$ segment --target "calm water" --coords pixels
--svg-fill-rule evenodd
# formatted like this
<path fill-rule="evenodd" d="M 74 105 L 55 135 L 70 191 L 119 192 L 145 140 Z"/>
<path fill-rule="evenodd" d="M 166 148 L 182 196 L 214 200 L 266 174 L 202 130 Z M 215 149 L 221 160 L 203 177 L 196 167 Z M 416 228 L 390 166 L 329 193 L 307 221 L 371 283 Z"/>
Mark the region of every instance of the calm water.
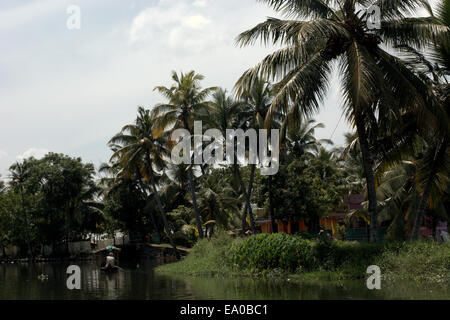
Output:
<path fill-rule="evenodd" d="M 109 275 L 101 273 L 95 264 L 89 263 L 79 264 L 82 271 L 82 290 L 69 291 L 66 287 L 66 269 L 69 264 L 39 264 L 33 267 L 17 264 L 0 264 L 0 299 L 109 299 L 209 299 L 266 299 L 274 300 L 278 299 L 295 300 L 303 299 L 307 300 L 316 299 L 450 299 L 450 288 L 416 286 L 406 283 L 391 287 L 385 282 L 381 291 L 374 292 L 366 289 L 364 281 L 348 281 L 340 283 L 322 282 L 311 284 L 297 284 L 286 281 L 270 281 L 249 279 L 195 278 L 172 277 L 156 275 L 153 271 L 154 265 L 150 262 L 142 262 L 139 266 L 135 263 L 122 266 L 126 269 L 116 274 Z M 41 274 L 48 274 L 48 280 L 41 281 L 37 278 Z"/>

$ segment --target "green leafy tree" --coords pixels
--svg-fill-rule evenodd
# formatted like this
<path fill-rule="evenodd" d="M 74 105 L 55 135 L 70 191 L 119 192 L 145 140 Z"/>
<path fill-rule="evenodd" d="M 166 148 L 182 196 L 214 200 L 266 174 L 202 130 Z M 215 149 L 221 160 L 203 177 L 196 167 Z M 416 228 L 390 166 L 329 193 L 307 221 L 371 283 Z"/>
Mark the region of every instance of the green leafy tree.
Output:
<path fill-rule="evenodd" d="M 26 159 L 22 162 L 12 165 L 10 169 L 11 174 L 9 198 L 14 200 L 10 208 L 15 220 L 15 226 L 22 220 L 25 226 L 22 235 L 16 233 L 13 237 L 15 243 L 20 244 L 21 238 L 25 237 L 28 247 L 28 252 L 34 253 L 33 244 L 49 244 L 53 245 L 65 242 L 67 252 L 69 241 L 80 238 L 87 233 L 95 231 L 97 225 L 102 219 L 101 204 L 96 201 L 96 196 L 99 191 L 94 181 L 95 170 L 92 164 L 84 164 L 80 158 L 73 158 L 60 154 L 49 153 L 43 158 L 39 160 L 32 158 Z M 21 209 L 20 220 L 16 208 L 20 204 Z"/>
<path fill-rule="evenodd" d="M 31 262 L 34 260 L 32 247 L 30 233 L 30 227 L 27 210 L 26 211 L 25 203 L 24 186 L 30 174 L 29 165 L 27 165 L 31 162 L 24 162 L 23 164 L 19 163 L 14 164 L 10 169 L 11 175 L 11 187 L 15 189 L 16 191 L 20 192 L 21 198 L 22 213 L 25 225 L 25 232 L 28 249 L 28 261 Z"/>
<path fill-rule="evenodd" d="M 320 224 L 320 219 L 330 210 L 341 201 L 340 179 L 341 177 L 338 170 L 322 159 L 308 159 L 304 156 L 299 159 L 295 159 L 289 164 L 280 166 L 280 171 L 273 183 L 273 202 L 275 209 L 277 219 L 284 220 L 304 220 L 310 230 L 315 231 L 319 230 Z"/>

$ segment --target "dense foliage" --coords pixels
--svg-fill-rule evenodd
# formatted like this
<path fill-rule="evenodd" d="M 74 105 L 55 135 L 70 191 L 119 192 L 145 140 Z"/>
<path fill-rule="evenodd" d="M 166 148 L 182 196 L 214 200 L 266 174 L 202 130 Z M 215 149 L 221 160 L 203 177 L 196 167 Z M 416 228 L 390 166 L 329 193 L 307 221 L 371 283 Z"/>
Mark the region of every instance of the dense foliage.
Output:
<path fill-rule="evenodd" d="M 242 46 L 253 45 L 257 40 L 281 47 L 242 75 L 231 94 L 225 89 L 216 87 L 202 88 L 204 76 L 193 71 L 171 74 L 172 86 L 155 86 L 163 102 L 147 108 L 139 107 L 135 121 L 124 126 L 108 143 L 112 154 L 110 161 L 99 168 L 99 180 L 94 182 L 95 167 L 67 156 L 50 153 L 41 160 L 30 158 L 11 166 L 8 181 L 0 183 L 0 239 L 2 247 L 13 244 L 31 252 L 41 244 L 67 244 L 92 232 L 112 234 L 119 230 L 140 242 L 154 237 L 170 243 L 177 253 L 176 245 L 192 246 L 198 238 L 209 237 L 219 228 L 237 234 L 256 233 L 258 218 L 270 218 L 274 232 L 277 220 L 304 220 L 310 231 L 321 230 L 320 218 L 343 203 L 344 196 L 361 195 L 365 197 L 364 209 L 349 211 L 349 218 L 361 216 L 370 228 L 370 242 L 378 242 L 378 229 L 381 224 L 389 226 L 389 240 L 417 240 L 426 217 L 432 217 L 434 231 L 438 221 L 448 221 L 450 155 L 448 109 L 450 105 L 449 66 L 449 4 L 444 0 L 435 12 L 423 1 L 413 0 L 391 1 L 330 1 L 262 0 L 287 20 L 270 18 L 240 35 L 236 41 Z M 177 128 L 193 134 L 195 121 L 203 121 L 203 132 L 213 128 L 226 137 L 226 129 L 280 129 L 280 170 L 276 176 L 262 177 L 259 165 L 243 166 L 234 158 L 234 163 L 211 164 L 208 159 L 192 164 L 174 164 L 169 159 L 176 143 L 171 136 Z M 337 268 L 356 255 L 365 261 L 378 251 L 377 247 L 330 243 L 325 251 L 328 258 L 322 256 L 323 244 L 283 235 L 253 237 L 236 250 L 245 254 L 235 257 L 237 264 L 245 263 L 257 268 L 313 268 L 317 263 Z M 321 105 L 336 66 L 343 100 L 343 114 L 354 128 L 343 148 L 331 149 L 332 141 L 316 139 L 316 130 L 325 126 L 311 118 Z M 383 11 L 380 29 L 368 29 L 365 12 L 360 5 L 378 4 Z M 421 6 L 428 10 L 429 17 L 417 17 L 413 12 Z M 197 155 L 184 153 L 184 159 L 191 160 Z M 256 152 L 269 146 L 259 143 Z M 251 253 L 250 246 L 257 246 L 257 252 Z"/>
<path fill-rule="evenodd" d="M 383 278 L 391 283 L 397 280 L 410 280 L 422 283 L 445 284 L 450 280 L 450 244 L 438 244 L 433 241 L 409 243 L 370 244 L 363 244 L 355 242 L 330 242 L 322 240 L 311 240 L 305 239 L 300 236 L 293 236 L 280 233 L 256 235 L 244 240 L 240 239 L 233 239 L 221 233 L 211 241 L 200 241 L 194 247 L 192 253 L 184 260 L 178 263 L 161 266 L 157 268 L 157 272 L 164 273 L 201 276 L 199 275 L 236 275 L 278 277 L 288 277 L 292 279 L 307 280 L 317 278 L 331 280 L 363 278 L 367 276 L 366 272 L 368 265 L 375 265 L 380 266 Z"/>
<path fill-rule="evenodd" d="M 94 178 L 95 171 L 92 164 L 83 164 L 81 160 L 58 154 L 51 153 L 39 160 L 29 158 L 20 163 L 15 164 L 10 168 L 11 178 L 8 189 L 0 195 L 1 199 L 0 204 L 0 227 L 2 239 L 2 245 L 13 244 L 23 248 L 30 244 L 34 251 L 41 245 L 53 245 L 79 239 L 88 233 L 97 231 L 99 225 L 104 220 L 100 210 L 102 204 L 95 202 L 95 196 L 98 191 Z"/>

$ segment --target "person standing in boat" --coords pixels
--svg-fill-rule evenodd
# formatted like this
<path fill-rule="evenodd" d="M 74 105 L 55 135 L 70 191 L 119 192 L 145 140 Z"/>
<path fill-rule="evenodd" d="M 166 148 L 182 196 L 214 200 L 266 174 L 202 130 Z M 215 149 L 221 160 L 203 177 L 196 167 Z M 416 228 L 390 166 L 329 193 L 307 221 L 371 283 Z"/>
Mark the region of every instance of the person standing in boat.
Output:
<path fill-rule="evenodd" d="M 116 267 L 116 262 L 113 251 L 112 253 L 111 251 L 106 258 L 106 262 L 105 269 L 112 268 Z"/>
<path fill-rule="evenodd" d="M 120 252 L 120 248 L 118 248 L 112 245 L 111 245 L 109 247 L 108 245 L 105 249 L 109 252 L 108 253 L 114 252 L 115 251 Z"/>

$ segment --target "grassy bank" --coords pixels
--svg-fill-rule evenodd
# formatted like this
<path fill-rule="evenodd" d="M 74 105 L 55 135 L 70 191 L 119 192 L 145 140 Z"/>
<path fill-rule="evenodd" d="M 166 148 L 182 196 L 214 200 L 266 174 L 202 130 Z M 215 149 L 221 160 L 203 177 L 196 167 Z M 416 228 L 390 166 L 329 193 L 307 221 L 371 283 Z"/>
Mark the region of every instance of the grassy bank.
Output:
<path fill-rule="evenodd" d="M 258 235 L 245 239 L 232 239 L 221 233 L 211 241 L 203 240 L 198 243 L 183 261 L 158 267 L 156 272 L 170 274 L 181 274 L 195 276 L 249 276 L 275 278 L 288 278 L 299 281 L 357 279 L 366 277 L 366 268 L 371 265 L 377 265 L 381 267 L 383 278 L 391 280 L 411 280 L 419 282 L 448 283 L 450 279 L 450 244 L 439 244 L 432 242 L 369 244 L 362 244 L 354 242 L 333 242 L 301 239 L 301 237 L 282 234 L 269 235 L 265 234 Z"/>

